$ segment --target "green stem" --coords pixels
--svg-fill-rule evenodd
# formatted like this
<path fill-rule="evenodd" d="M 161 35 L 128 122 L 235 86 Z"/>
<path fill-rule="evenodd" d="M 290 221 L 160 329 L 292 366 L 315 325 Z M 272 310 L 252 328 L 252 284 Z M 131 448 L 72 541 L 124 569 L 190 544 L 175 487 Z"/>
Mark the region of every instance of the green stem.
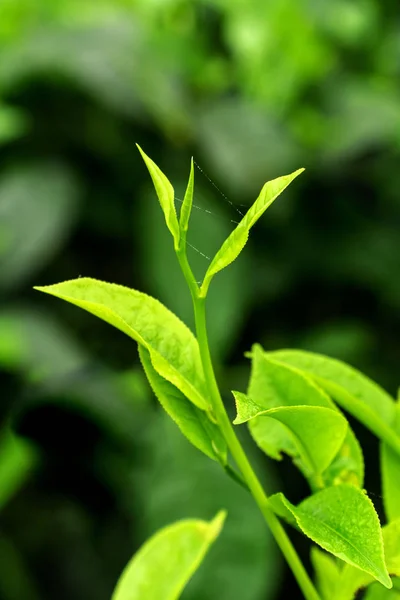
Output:
<path fill-rule="evenodd" d="M 205 299 L 195 295 L 193 299 L 197 335 L 200 349 L 201 358 L 214 412 L 218 423 L 225 438 L 230 451 L 249 489 L 261 511 L 276 541 L 287 561 L 304 595 L 307 600 L 319 600 L 319 596 L 295 550 L 286 532 L 277 517 L 269 507 L 268 499 L 235 433 L 225 409 L 216 380 L 209 348 L 206 324 Z"/>
<path fill-rule="evenodd" d="M 186 250 L 186 232 L 183 232 L 177 255 L 181 268 L 189 287 L 192 297 L 197 335 L 203 369 L 215 417 L 227 443 L 229 449 L 243 477 L 244 482 L 258 505 L 271 532 L 291 569 L 306 600 L 321 600 L 287 534 L 274 512 L 270 509 L 267 496 L 252 467 L 234 431 L 224 406 L 216 380 L 209 347 L 206 322 L 205 298 L 200 296 L 200 290 L 187 259 Z"/>

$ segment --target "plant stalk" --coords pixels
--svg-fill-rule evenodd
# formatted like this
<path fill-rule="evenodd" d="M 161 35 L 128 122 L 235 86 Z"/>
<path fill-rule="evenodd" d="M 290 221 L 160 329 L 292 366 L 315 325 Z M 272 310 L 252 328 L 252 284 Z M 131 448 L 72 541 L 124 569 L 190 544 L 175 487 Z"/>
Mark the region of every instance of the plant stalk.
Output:
<path fill-rule="evenodd" d="M 192 295 L 195 315 L 196 329 L 205 377 L 217 421 L 225 438 L 230 451 L 253 497 L 260 509 L 269 528 L 288 563 L 306 600 L 320 600 L 319 596 L 285 530 L 276 516 L 270 508 L 266 494 L 252 467 L 234 430 L 226 411 L 220 394 L 213 367 L 209 348 L 206 323 L 205 298 L 200 298 Z"/>
<path fill-rule="evenodd" d="M 227 443 L 229 449 L 243 477 L 245 483 L 259 507 L 270 530 L 291 569 L 306 600 L 321 600 L 312 582 L 280 521 L 269 507 L 267 496 L 251 465 L 233 428 L 223 403 L 215 375 L 209 347 L 206 322 L 205 298 L 199 295 L 200 290 L 187 259 L 186 250 L 186 232 L 184 232 L 181 241 L 181 245 L 177 252 L 178 259 L 192 296 L 197 336 L 204 373 L 215 417 Z"/>

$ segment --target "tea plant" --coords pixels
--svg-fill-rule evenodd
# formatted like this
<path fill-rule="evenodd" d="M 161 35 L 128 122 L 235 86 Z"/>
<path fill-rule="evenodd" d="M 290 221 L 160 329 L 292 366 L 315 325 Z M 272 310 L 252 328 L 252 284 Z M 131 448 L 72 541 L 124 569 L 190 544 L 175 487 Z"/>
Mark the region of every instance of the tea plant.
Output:
<path fill-rule="evenodd" d="M 181 320 L 156 299 L 138 291 L 88 278 L 82 278 L 36 289 L 63 299 L 88 311 L 124 332 L 138 343 L 140 359 L 151 387 L 163 407 L 191 443 L 217 463 L 252 495 L 307 600 L 351 600 L 361 588 L 368 587 L 366 598 L 383 600 L 393 596 L 391 576 L 400 578 L 400 405 L 375 383 L 348 365 L 324 356 L 297 350 L 264 351 L 257 343 L 248 355 L 251 360 L 251 372 L 247 393 L 233 391 L 237 414 L 232 424 L 225 409 L 215 375 L 208 341 L 206 319 L 206 298 L 213 277 L 237 258 L 247 242 L 250 229 L 286 187 L 304 170 L 266 182 L 257 199 L 216 253 L 200 285 L 196 281 L 188 261 L 186 240 L 193 199 L 194 175 L 192 160 L 189 180 L 178 220 L 174 202 L 174 190 L 168 179 L 151 159 L 139 148 L 150 174 L 173 241 L 175 252 L 192 297 L 196 329 L 196 338 Z M 152 537 L 131 560 L 116 586 L 113 600 L 172 600 L 177 598 L 222 528 L 225 516 L 222 511 L 209 523 L 202 521 L 181 521 L 164 529 Z M 310 485 L 310 495 L 296 506 L 281 493 L 267 497 L 235 432 L 235 427 L 246 422 L 254 441 L 271 459 L 280 460 L 283 452 L 290 456 Z M 383 499 L 387 522 L 382 529 L 371 500 L 363 489 L 364 467 L 362 450 L 341 409 L 351 414 L 380 439 Z M 299 530 L 314 542 L 311 552 L 315 573 L 315 585 L 307 573 L 281 521 Z"/>

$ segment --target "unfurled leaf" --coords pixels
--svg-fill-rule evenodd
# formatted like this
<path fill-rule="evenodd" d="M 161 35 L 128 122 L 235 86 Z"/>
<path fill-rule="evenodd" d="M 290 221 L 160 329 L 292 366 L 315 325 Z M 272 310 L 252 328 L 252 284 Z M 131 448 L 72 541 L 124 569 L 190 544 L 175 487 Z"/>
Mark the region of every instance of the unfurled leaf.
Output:
<path fill-rule="evenodd" d="M 332 600 L 352 600 L 360 589 L 367 587 L 375 580 L 367 573 L 347 563 L 340 572 L 340 576 L 336 584 L 336 595 L 332 596 Z M 391 576 L 400 577 L 400 519 L 383 527 L 382 530 L 385 558 L 387 570 Z"/>
<path fill-rule="evenodd" d="M 321 547 L 347 563 L 368 574 L 390 589 L 392 585 L 385 563 L 382 532 L 376 512 L 372 503 L 364 492 L 351 485 L 342 484 L 337 486 L 330 487 L 311 496 L 295 507 L 284 497 L 283 502 L 292 513 L 300 529 L 310 538 Z"/>
<path fill-rule="evenodd" d="M 385 511 L 388 521 L 392 521 L 396 519 L 400 519 L 400 453 L 396 451 L 390 446 L 384 442 L 381 442 L 380 451 L 381 466 L 382 482 L 383 500 Z M 400 435 L 400 405 L 396 402 L 395 409 L 395 420 L 393 426 L 394 432 Z"/>
<path fill-rule="evenodd" d="M 111 600 L 176 600 L 191 577 L 200 565 L 210 547 L 221 531 L 226 514 L 222 511 L 210 522 L 198 520 L 185 520 L 166 527 L 155 534 L 145 543 L 133 557 L 123 572 L 118 582 Z"/>
<path fill-rule="evenodd" d="M 308 406 L 321 407 L 338 412 L 334 404 L 323 390 L 313 382 L 311 378 L 292 366 L 284 364 L 272 358 L 258 345 L 254 345 L 251 352 L 252 364 L 248 395 L 259 407 L 267 410 L 271 408 L 297 406 L 303 405 Z M 351 429 L 348 426 L 344 439 L 333 460 L 323 474 L 324 484 L 329 485 L 347 482 L 362 486 L 364 472 L 362 453 L 359 445 Z M 279 460 L 283 451 L 293 457 L 305 476 L 309 478 L 310 474 L 305 464 L 299 458 L 299 452 L 293 441 L 292 437 L 280 422 L 268 422 L 268 427 L 258 418 L 249 422 L 250 432 L 261 449 L 273 458 Z M 325 446 L 323 441 L 321 447 Z"/>
<path fill-rule="evenodd" d="M 237 411 L 237 416 L 234 423 L 239 424 L 255 419 L 252 434 L 259 446 L 263 447 L 263 440 L 268 437 L 268 432 L 272 419 L 281 423 L 288 432 L 295 447 L 294 453 L 300 456 L 300 459 L 310 474 L 321 474 L 331 463 L 343 443 L 347 429 L 347 421 L 339 412 L 330 408 L 315 406 L 283 406 L 266 410 L 259 406 L 243 393 L 233 392 L 236 401 Z"/>
<path fill-rule="evenodd" d="M 174 196 L 174 188 L 168 179 L 161 170 L 143 151 L 137 143 L 137 146 L 148 169 L 154 185 L 162 210 L 163 210 L 167 226 L 173 237 L 175 249 L 178 249 L 179 245 L 180 233 L 179 226 L 176 214 Z"/>
<path fill-rule="evenodd" d="M 146 228 L 138 226 L 135 234 L 140 244 L 140 248 L 146 256 L 145 283 L 147 292 L 157 298 L 162 298 L 164 303 L 190 326 L 194 326 L 192 301 L 174 250 L 170 241 L 170 234 L 165 225 L 163 217 L 156 202 L 149 202 L 144 197 L 141 206 L 142 213 L 139 222 L 146 222 Z M 233 268 L 227 269 L 213 282 L 213 288 L 207 298 L 207 312 L 213 327 L 209 327 L 208 335 L 214 358 L 219 362 L 229 353 L 249 310 L 249 300 L 252 286 L 243 286 L 249 267 L 249 255 L 245 252 L 243 258 L 234 264 Z M 193 209 L 190 218 L 189 246 L 187 250 L 191 268 L 197 279 L 201 278 L 206 262 L 203 253 L 213 255 L 215 249 L 219 247 L 220 241 L 229 235 L 230 227 L 222 206 L 218 203 L 212 202 L 208 190 L 198 182 L 195 189 L 199 188 L 199 202 L 205 210 Z M 187 182 L 177 179 L 177 186 L 185 188 Z M 202 253 L 196 252 L 191 246 L 199 249 Z M 184 234 L 179 242 L 183 243 Z"/>
<path fill-rule="evenodd" d="M 36 287 L 35 289 L 58 297 L 84 309 L 119 329 L 145 347 L 149 352 L 153 366 L 158 373 L 174 385 L 199 408 L 206 410 L 210 408 L 208 402 L 199 350 L 197 341 L 191 332 L 182 321 L 157 300 L 143 293 L 119 285 L 107 283 L 88 278 L 81 278 L 57 284 L 43 287 Z"/>
<path fill-rule="evenodd" d="M 323 600 L 337 600 L 336 592 L 340 576 L 340 567 L 337 560 L 331 555 L 314 546 L 311 550 L 311 561 L 313 565 L 315 573 L 317 589 Z"/>
<path fill-rule="evenodd" d="M 380 430 L 384 428 L 390 437 L 396 437 L 391 430 L 395 415 L 395 407 L 394 400 L 378 385 L 355 369 L 338 360 L 309 352 L 294 350 L 283 350 L 267 353 L 270 357 L 285 364 L 295 367 L 313 378 L 316 383 L 321 387 L 342 407 L 360 421 L 380 438 Z M 400 437 L 396 444 L 400 451 Z"/>
<path fill-rule="evenodd" d="M 195 446 L 211 458 L 223 464 L 226 464 L 227 452 L 226 443 L 218 426 L 209 418 L 208 414 L 191 403 L 187 399 L 177 388 L 158 374 L 151 363 L 150 354 L 143 346 L 139 345 L 139 354 L 145 373 L 154 392 L 163 407 L 169 415 L 175 422 L 183 434 Z"/>
<path fill-rule="evenodd" d="M 179 226 L 181 232 L 187 232 L 193 202 L 194 182 L 194 163 L 192 157 L 191 163 L 189 179 L 184 198 L 181 208 L 180 215 Z"/>
<path fill-rule="evenodd" d="M 238 225 L 221 246 L 211 263 L 206 273 L 201 289 L 201 295 L 206 296 L 209 285 L 214 275 L 226 267 L 236 259 L 244 247 L 249 237 L 249 232 L 251 228 L 273 202 L 283 191 L 304 169 L 300 169 L 287 176 L 283 176 L 268 182 L 264 185 L 257 199 L 244 216 Z"/>

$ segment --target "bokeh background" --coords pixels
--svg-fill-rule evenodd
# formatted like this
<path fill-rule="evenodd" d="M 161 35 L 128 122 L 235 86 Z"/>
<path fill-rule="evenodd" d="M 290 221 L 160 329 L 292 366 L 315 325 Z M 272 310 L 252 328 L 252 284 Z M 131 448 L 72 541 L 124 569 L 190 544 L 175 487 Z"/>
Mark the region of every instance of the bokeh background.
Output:
<path fill-rule="evenodd" d="M 400 16 L 397 2 L 369 0 L 0 0 L 0 468 L 0 600 L 108 600 L 121 570 L 136 548 L 160 526 L 182 517 L 210 518 L 223 506 L 230 512 L 223 534 L 182 596 L 187 600 L 265 600 L 301 597 L 249 497 L 186 441 L 160 410 L 141 372 L 134 342 L 81 310 L 33 291 L 31 286 L 49 284 L 83 275 L 124 284 L 156 296 L 192 325 L 189 296 L 175 263 L 171 242 L 147 172 L 134 144 L 138 142 L 174 182 L 178 207 L 185 187 L 192 154 L 198 165 L 190 237 L 190 259 L 200 280 L 212 255 L 267 180 L 304 166 L 307 170 L 259 221 L 241 258 L 217 277 L 209 295 L 210 342 L 228 407 L 233 410 L 229 389 L 245 389 L 249 366 L 244 354 L 256 340 L 268 348 L 301 347 L 350 361 L 395 394 L 400 377 Z M 283 490 L 293 502 L 307 495 L 306 485 L 287 461 L 274 465 L 255 450 L 242 430 L 243 439 L 269 492 Z M 357 426 L 367 460 L 367 488 L 381 509 L 376 441 Z M 293 533 L 296 545 L 307 562 L 310 544 Z"/>

